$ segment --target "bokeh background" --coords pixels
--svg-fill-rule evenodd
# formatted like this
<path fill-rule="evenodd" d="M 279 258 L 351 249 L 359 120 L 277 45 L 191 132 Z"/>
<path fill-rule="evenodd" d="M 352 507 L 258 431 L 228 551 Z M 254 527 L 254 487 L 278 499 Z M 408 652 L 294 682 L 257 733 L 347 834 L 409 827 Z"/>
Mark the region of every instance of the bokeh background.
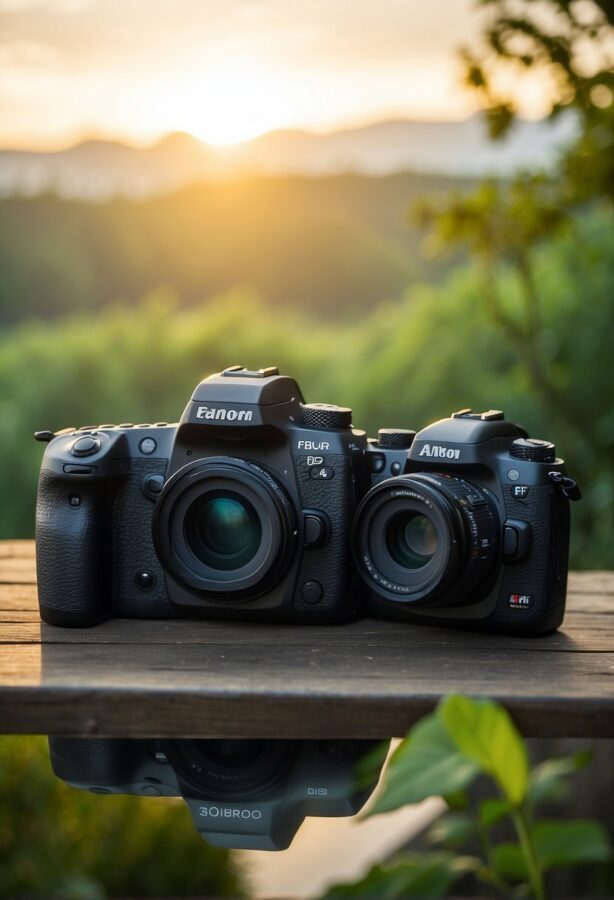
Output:
<path fill-rule="evenodd" d="M 230 364 L 276 365 L 299 380 L 308 399 L 352 405 L 355 423 L 374 433 L 378 426 L 419 427 L 460 407 L 502 408 L 535 436 L 554 440 L 585 495 L 573 511 L 572 565 L 577 568 L 611 568 L 614 525 L 614 230 L 614 6 L 592 0 L 452 0 L 348 4 L 342 0 L 306 0 L 220 3 L 204 0 L 0 0 L 0 467 L 3 473 L 0 538 L 30 537 L 41 447 L 32 440 L 34 430 L 106 422 L 176 420 L 197 380 Z M 0 748 L 0 785 L 19 781 L 8 765 L 20 759 L 23 793 L 2 791 L 0 873 L 12 872 L 14 890 L 56 883 L 68 857 L 82 860 L 70 877 L 94 892 L 237 892 L 241 876 L 224 854 L 211 853 L 211 885 L 196 866 L 194 883 L 117 880 L 118 869 L 82 851 L 84 829 L 76 828 L 74 804 L 51 779 L 41 742 L 4 740 Z M 15 822 L 15 805 L 31 800 L 30 777 L 46 785 L 32 809 L 45 798 L 49 828 Z M 151 824 L 150 841 L 175 822 L 139 806 L 139 822 Z M 25 834 L 38 850 L 21 858 Z M 139 872 L 137 849 L 124 871 Z M 135 801 L 125 800 L 122 811 L 137 817 Z M 160 873 L 170 858 L 156 854 Z"/>

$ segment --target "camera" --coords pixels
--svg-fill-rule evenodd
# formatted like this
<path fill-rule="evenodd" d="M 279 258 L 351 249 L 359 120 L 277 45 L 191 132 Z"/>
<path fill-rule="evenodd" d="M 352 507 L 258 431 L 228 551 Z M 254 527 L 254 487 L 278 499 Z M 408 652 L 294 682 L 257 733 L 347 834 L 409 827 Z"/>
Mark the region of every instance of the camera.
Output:
<path fill-rule="evenodd" d="M 288 741 L 259 739 L 253 740 L 165 740 L 70 738 L 48 737 L 53 773 L 72 786 L 98 794 L 132 794 L 144 797 L 183 797 L 202 836 L 213 845 L 237 849 L 279 850 L 287 848 L 306 816 L 351 816 L 358 812 L 375 787 L 384 755 L 377 741 L 353 740 Z M 368 765 L 369 776 L 357 769 L 363 757 L 377 754 L 380 769 L 373 773 L 375 763 Z"/>
<path fill-rule="evenodd" d="M 577 485 L 566 473 L 563 460 L 556 458 L 554 443 L 529 438 L 524 429 L 506 420 L 501 411 L 474 412 L 466 408 L 417 432 L 405 429 L 381 429 L 376 440 L 369 440 L 368 455 L 372 486 L 360 502 L 355 518 L 352 542 L 356 566 L 367 588 L 366 611 L 378 616 L 528 635 L 547 633 L 559 627 L 564 614 L 570 526 L 569 501 L 581 497 Z"/>
<path fill-rule="evenodd" d="M 273 368 L 251 371 L 236 365 L 202 381 L 195 389 L 179 423 L 101 425 L 37 433 L 37 439 L 47 442 L 38 485 L 36 532 L 37 572 L 41 618 L 52 625 L 91 626 L 111 616 L 164 617 L 182 614 L 322 623 L 341 621 L 353 615 L 357 604 L 357 580 L 353 572 L 349 537 L 357 498 L 364 490 L 367 439 L 364 432 L 352 428 L 352 410 L 330 404 L 306 404 L 296 382 Z"/>

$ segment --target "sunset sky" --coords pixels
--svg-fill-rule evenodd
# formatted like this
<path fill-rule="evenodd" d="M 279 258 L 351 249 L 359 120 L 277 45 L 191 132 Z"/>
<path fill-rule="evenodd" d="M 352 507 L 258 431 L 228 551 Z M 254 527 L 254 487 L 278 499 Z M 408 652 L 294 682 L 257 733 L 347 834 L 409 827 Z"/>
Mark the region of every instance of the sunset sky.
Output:
<path fill-rule="evenodd" d="M 480 20 L 469 0 L 258 0 L 0 0 L 0 146 L 59 147 L 90 134 L 148 142 L 168 131 L 183 130 L 212 143 L 233 143 L 275 128 L 298 127 L 325 131 L 383 118 L 460 119 L 474 111 L 476 99 L 462 89 L 456 49 L 476 38 Z M 536 116 L 540 111 L 540 90 L 528 83 L 522 87 L 525 113 Z"/>

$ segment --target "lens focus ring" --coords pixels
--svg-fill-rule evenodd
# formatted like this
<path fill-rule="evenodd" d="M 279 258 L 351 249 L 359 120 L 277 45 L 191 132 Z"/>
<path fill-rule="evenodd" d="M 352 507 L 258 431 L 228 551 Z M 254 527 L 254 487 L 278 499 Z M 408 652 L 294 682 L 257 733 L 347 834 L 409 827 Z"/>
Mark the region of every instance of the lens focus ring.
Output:
<path fill-rule="evenodd" d="M 470 591 L 478 591 L 492 570 L 497 550 L 497 520 L 491 500 L 481 488 L 462 478 L 442 473 L 422 472 L 390 479 L 374 487 L 364 498 L 357 511 L 353 537 L 353 552 L 361 577 L 379 595 L 387 599 L 408 603 L 450 604 L 462 601 Z"/>

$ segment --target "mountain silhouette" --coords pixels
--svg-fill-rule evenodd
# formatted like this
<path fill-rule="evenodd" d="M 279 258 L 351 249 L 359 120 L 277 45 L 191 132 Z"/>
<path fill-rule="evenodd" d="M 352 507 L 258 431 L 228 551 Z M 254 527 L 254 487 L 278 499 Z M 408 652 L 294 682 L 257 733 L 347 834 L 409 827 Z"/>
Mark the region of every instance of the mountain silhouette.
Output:
<path fill-rule="evenodd" d="M 271 131 L 249 141 L 223 147 L 208 145 L 185 133 L 170 133 L 151 146 L 143 147 L 107 140 L 87 140 L 61 151 L 0 150 L 0 193 L 37 193 L 52 189 L 63 195 L 102 198 L 112 195 L 151 196 L 198 181 L 262 174 L 277 175 L 299 174 L 316 176 L 350 173 L 381 175 L 404 171 L 461 176 L 507 175 L 521 168 L 532 169 L 552 161 L 559 147 L 574 135 L 574 122 L 569 116 L 553 121 L 518 121 L 504 141 L 490 142 L 482 118 L 477 115 L 460 122 L 386 121 L 323 134 L 294 129 Z"/>

